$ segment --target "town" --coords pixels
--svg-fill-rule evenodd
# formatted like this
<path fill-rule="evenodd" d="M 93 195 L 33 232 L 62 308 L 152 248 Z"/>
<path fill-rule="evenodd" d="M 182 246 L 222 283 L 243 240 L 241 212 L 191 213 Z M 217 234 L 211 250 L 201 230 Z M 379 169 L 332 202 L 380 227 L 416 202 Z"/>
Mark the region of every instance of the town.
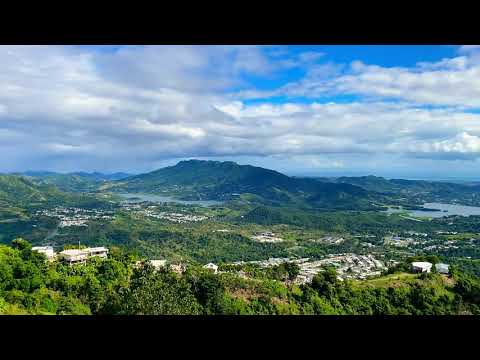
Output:
<path fill-rule="evenodd" d="M 123 209 L 129 211 L 133 211 L 136 215 L 159 219 L 167 220 L 172 222 L 179 223 L 198 222 L 203 221 L 208 219 L 208 216 L 199 215 L 195 215 L 183 213 L 173 212 L 166 212 L 164 211 L 158 212 L 158 206 L 154 205 L 144 204 L 139 204 L 123 203 L 122 206 Z"/>
<path fill-rule="evenodd" d="M 277 266 L 283 263 L 294 263 L 299 266 L 300 272 L 294 282 L 300 284 L 311 282 L 314 276 L 323 270 L 327 266 L 331 266 L 335 267 L 339 280 L 352 279 L 365 279 L 369 277 L 379 276 L 387 267 L 383 262 L 378 260 L 372 255 L 361 255 L 344 253 L 346 254 L 332 254 L 321 260 L 312 260 L 308 258 L 293 259 L 289 258 L 271 258 L 267 260 L 259 261 L 252 261 L 246 262 L 242 261 L 231 263 L 234 265 L 255 264 L 264 268 L 273 266 Z M 393 261 L 388 265 L 395 265 Z"/>
<path fill-rule="evenodd" d="M 105 211 L 100 209 L 84 209 L 73 207 L 57 207 L 51 210 L 40 210 L 35 212 L 34 215 L 39 216 L 45 216 L 52 217 L 56 218 L 60 220 L 59 227 L 61 228 L 73 226 L 79 226 L 88 227 L 88 221 L 95 220 L 109 220 L 113 219 L 113 212 L 109 211 Z"/>

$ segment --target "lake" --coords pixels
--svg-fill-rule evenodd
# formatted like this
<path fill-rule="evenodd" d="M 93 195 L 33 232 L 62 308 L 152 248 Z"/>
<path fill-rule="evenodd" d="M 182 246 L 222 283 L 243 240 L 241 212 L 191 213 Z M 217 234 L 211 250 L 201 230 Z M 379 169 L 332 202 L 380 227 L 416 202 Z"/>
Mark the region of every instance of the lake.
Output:
<path fill-rule="evenodd" d="M 124 198 L 128 202 L 134 203 L 146 201 L 158 203 L 175 203 L 187 205 L 209 206 L 220 205 L 224 203 L 220 201 L 206 200 L 201 200 L 191 201 L 179 200 L 169 196 L 165 196 L 153 194 L 124 193 L 118 193 L 116 194 Z"/>
<path fill-rule="evenodd" d="M 466 216 L 475 215 L 480 215 L 480 207 L 469 206 L 461 205 L 457 205 L 441 203 L 424 203 L 422 206 L 425 208 L 433 209 L 437 209 L 441 211 L 437 211 L 408 210 L 394 209 L 390 208 L 385 212 L 390 213 L 396 213 L 405 211 L 412 216 L 437 218 L 454 215 Z"/>

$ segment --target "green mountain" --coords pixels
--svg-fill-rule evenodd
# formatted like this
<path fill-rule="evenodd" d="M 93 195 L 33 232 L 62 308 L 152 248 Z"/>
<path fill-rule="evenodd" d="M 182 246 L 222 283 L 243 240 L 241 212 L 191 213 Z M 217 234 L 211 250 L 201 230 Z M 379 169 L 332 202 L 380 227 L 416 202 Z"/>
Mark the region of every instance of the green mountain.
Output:
<path fill-rule="evenodd" d="M 382 177 L 370 176 L 362 177 L 341 177 L 334 179 L 317 179 L 317 180 L 354 185 L 362 188 L 368 191 L 372 191 L 399 198 L 404 197 L 413 203 L 434 202 L 441 202 L 456 203 L 476 206 L 480 205 L 480 185 L 476 184 L 465 184 L 434 181 L 395 179 L 388 180 Z"/>
<path fill-rule="evenodd" d="M 80 193 L 76 193 L 63 191 L 54 185 L 41 183 L 43 184 L 36 183 L 30 178 L 13 175 L 0 175 L 0 213 L 9 210 L 13 207 L 26 208 L 48 205 L 57 205 L 68 206 L 73 205 L 92 206 L 102 204 L 106 201 L 91 195 Z"/>
<path fill-rule="evenodd" d="M 95 191 L 107 181 L 114 181 L 129 177 L 129 174 L 121 173 L 105 174 L 96 172 L 90 173 L 83 172 L 67 173 L 67 174 L 43 171 L 28 171 L 28 172 L 13 174 L 27 177 L 32 182 L 38 185 L 54 185 L 63 191 L 84 192 L 90 192 Z"/>
<path fill-rule="evenodd" d="M 5 203 L 20 204 L 42 202 L 47 201 L 47 193 L 53 191 L 53 189 L 42 188 L 23 177 L 10 175 L 0 175 L 0 203 Z"/>
<path fill-rule="evenodd" d="M 337 209 L 363 209 L 375 207 L 371 203 L 378 199 L 377 195 L 362 188 L 354 185 L 341 183 L 324 183 L 311 179 L 290 177 L 275 171 L 249 165 L 239 165 L 233 162 L 191 160 L 180 162 L 174 166 L 164 168 L 145 174 L 134 176 L 106 185 L 101 189 L 119 192 L 144 193 L 154 193 L 174 196 L 187 200 L 240 200 L 276 206 L 283 205 L 314 208 Z"/>

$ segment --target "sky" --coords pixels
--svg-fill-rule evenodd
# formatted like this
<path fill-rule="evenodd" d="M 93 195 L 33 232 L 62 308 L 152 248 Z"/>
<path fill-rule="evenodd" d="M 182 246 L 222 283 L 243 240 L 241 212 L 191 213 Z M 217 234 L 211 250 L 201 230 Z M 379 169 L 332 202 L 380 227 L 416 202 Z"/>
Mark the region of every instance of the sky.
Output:
<path fill-rule="evenodd" d="M 461 179 L 480 179 L 480 45 L 392 46 L 283 46 L 197 46 L 0 46 L 0 172 L 43 170 L 63 172 L 85 171 L 141 173 L 172 165 L 183 159 L 205 159 L 231 161 L 274 169 L 290 175 L 329 176 L 370 174 L 392 178 Z"/>

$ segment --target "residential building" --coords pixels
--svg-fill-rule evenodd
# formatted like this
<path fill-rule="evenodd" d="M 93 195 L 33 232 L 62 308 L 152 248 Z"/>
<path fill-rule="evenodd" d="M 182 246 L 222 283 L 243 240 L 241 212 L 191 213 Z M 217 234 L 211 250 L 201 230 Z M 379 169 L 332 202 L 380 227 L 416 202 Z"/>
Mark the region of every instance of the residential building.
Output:
<path fill-rule="evenodd" d="M 77 264 L 81 263 L 81 265 L 85 263 L 88 257 L 88 253 L 82 249 L 69 249 L 63 251 L 59 253 L 59 258 L 70 265 Z"/>
<path fill-rule="evenodd" d="M 47 258 L 47 260 L 53 260 L 55 257 L 55 253 L 52 246 L 40 246 L 38 247 L 32 247 L 32 251 L 35 251 L 44 254 Z"/>
<path fill-rule="evenodd" d="M 108 249 L 104 247 L 94 247 L 96 248 L 72 249 L 65 250 L 59 253 L 59 258 L 63 261 L 71 265 L 79 263 L 85 263 L 88 258 L 95 257 L 106 258 L 108 253 Z"/>
<path fill-rule="evenodd" d="M 211 270 L 216 274 L 218 270 L 218 266 L 212 263 L 209 263 L 205 265 L 204 264 L 203 268 Z"/>
<path fill-rule="evenodd" d="M 429 262 L 412 262 L 411 267 L 412 265 L 412 271 L 416 273 L 430 273 L 432 268 L 433 264 Z"/>
<path fill-rule="evenodd" d="M 437 263 L 439 264 L 435 264 L 435 268 L 438 273 L 443 274 L 449 274 L 449 265 L 447 264 L 441 263 Z"/>
<path fill-rule="evenodd" d="M 99 257 L 106 258 L 108 253 L 108 249 L 104 247 L 95 247 L 93 248 L 88 248 L 82 249 L 87 253 L 89 257 L 97 256 Z"/>
<path fill-rule="evenodd" d="M 160 270 L 158 269 L 165 267 L 167 260 L 150 260 L 149 262 L 156 270 Z"/>

